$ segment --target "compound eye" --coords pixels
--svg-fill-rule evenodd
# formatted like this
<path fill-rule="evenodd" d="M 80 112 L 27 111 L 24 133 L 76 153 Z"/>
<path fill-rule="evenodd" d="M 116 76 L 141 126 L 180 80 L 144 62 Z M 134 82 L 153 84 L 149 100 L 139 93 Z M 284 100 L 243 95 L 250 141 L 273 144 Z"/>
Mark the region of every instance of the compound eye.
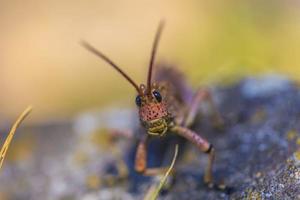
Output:
<path fill-rule="evenodd" d="M 140 95 L 138 95 L 135 100 L 137 106 L 140 107 L 142 103 L 142 100 Z"/>
<path fill-rule="evenodd" d="M 152 93 L 154 97 L 155 97 L 158 102 L 161 102 L 162 101 L 162 97 L 160 93 L 157 91 L 153 91 L 153 93 Z"/>

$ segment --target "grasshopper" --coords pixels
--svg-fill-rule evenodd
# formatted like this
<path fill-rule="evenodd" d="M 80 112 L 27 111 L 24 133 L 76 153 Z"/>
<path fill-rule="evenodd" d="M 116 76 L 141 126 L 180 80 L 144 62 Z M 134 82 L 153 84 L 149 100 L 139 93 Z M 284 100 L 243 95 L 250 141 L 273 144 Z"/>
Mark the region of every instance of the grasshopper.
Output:
<path fill-rule="evenodd" d="M 0 157 L 0 169 L 1 169 L 4 159 L 11 142 L 18 127 L 26 117 L 27 116 L 28 116 L 32 109 L 32 107 L 30 106 L 26 108 L 17 119 L 13 125 L 2 147 L 1 146 Z"/>
<path fill-rule="evenodd" d="M 157 69 L 157 73 L 153 74 L 154 63 L 160 37 L 164 26 L 164 22 L 160 22 L 154 40 L 148 70 L 147 79 L 147 83 L 139 85 L 116 64 L 107 56 L 86 41 L 81 41 L 81 45 L 89 51 L 99 57 L 111 66 L 123 76 L 133 87 L 137 93 L 135 100 L 138 110 L 141 127 L 146 131 L 139 139 L 134 163 L 134 167 L 137 172 L 141 174 L 150 176 L 164 174 L 169 169 L 164 167 L 159 167 L 151 168 L 147 167 L 147 143 L 152 137 L 163 138 L 169 134 L 176 134 L 184 138 L 195 145 L 200 151 L 206 153 L 209 158 L 208 164 L 205 171 L 204 177 L 204 181 L 208 186 L 213 187 L 214 185 L 212 172 L 213 164 L 215 157 L 215 150 L 212 144 L 190 128 L 194 122 L 199 109 L 200 103 L 204 101 L 208 102 L 214 113 L 214 118 L 218 124 L 222 124 L 223 121 L 213 102 L 210 92 L 206 89 L 200 89 L 194 94 L 186 85 L 179 72 L 170 68 L 162 67 Z"/>

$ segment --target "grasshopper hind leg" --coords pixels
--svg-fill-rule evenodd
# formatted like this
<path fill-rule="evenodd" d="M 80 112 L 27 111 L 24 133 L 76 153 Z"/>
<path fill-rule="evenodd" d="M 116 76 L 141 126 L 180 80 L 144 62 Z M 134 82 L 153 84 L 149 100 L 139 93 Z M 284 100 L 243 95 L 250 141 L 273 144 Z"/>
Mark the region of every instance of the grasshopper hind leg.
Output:
<path fill-rule="evenodd" d="M 194 122 L 198 112 L 200 104 L 205 101 L 208 102 L 209 106 L 212 111 L 213 116 L 212 117 L 213 122 L 214 126 L 218 128 L 222 128 L 224 125 L 224 123 L 223 118 L 222 118 L 220 113 L 216 107 L 211 94 L 208 89 L 199 89 L 195 94 L 192 99 L 190 104 L 187 110 L 186 115 L 183 121 L 182 125 L 186 127 L 190 127 Z"/>

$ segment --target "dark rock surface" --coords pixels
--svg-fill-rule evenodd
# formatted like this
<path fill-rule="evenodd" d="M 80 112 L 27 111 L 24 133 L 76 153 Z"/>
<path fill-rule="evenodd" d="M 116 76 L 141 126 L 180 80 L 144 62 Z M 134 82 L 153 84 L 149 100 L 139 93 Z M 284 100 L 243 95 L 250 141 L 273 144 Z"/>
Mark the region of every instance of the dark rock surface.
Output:
<path fill-rule="evenodd" d="M 176 166 L 177 172 L 175 181 L 172 187 L 160 195 L 160 199 L 212 199 L 300 199 L 300 90 L 295 84 L 280 76 L 271 75 L 263 77 L 246 79 L 232 86 L 214 89 L 214 97 L 226 123 L 224 130 L 216 130 L 213 126 L 209 116 L 205 115 L 201 116 L 193 128 L 215 145 L 217 154 L 214 171 L 216 181 L 225 183 L 232 188 L 231 194 L 206 188 L 202 183 L 203 171 L 207 162 L 207 156 L 189 145 L 179 149 L 181 156 L 177 161 Z M 144 178 L 130 171 L 129 179 L 103 186 L 103 180 L 109 167 L 110 174 L 115 172 L 114 166 L 118 160 L 118 156 L 122 155 L 129 164 L 132 160 L 134 142 L 126 140 L 120 140 L 114 144 L 120 152 L 115 152 L 104 133 L 100 131 L 105 127 L 132 128 L 136 123 L 135 114 L 127 110 L 117 111 L 87 113 L 68 123 L 44 125 L 37 127 L 27 127 L 19 131 L 12 146 L 10 158 L 6 160 L 0 175 L 0 199 L 142 199 L 153 180 L 149 178 Z M 149 150 L 152 165 L 162 152 L 162 144 L 155 142 Z M 170 145 L 170 151 L 164 159 L 167 164 L 171 162 L 174 145 Z"/>
<path fill-rule="evenodd" d="M 215 167 L 215 172 L 217 178 L 223 178 L 227 185 L 233 187 L 233 191 L 230 195 L 197 187 L 192 181 L 188 183 L 184 181 L 174 187 L 172 192 L 166 196 L 166 199 L 300 199 L 300 170 L 299 166 L 300 142 L 300 94 L 299 89 L 295 85 L 280 77 L 276 76 L 272 76 L 259 79 L 247 79 L 235 86 L 217 90 L 216 94 L 221 102 L 219 107 L 226 121 L 227 126 L 224 132 L 216 132 L 208 126 L 209 122 L 205 119 L 194 128 L 200 131 L 213 143 L 217 150 L 217 157 Z M 194 165 L 190 165 L 188 170 L 185 170 L 188 176 L 192 176 L 187 171 L 196 171 L 199 161 Z M 176 190 L 181 191 L 185 192 L 176 192 Z"/>

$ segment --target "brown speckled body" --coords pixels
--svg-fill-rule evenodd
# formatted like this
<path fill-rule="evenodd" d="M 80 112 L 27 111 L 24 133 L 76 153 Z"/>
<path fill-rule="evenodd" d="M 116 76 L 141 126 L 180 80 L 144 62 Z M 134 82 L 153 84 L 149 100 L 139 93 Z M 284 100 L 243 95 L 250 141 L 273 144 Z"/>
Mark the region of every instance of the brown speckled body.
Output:
<path fill-rule="evenodd" d="M 193 96 L 193 92 L 190 86 L 186 82 L 184 75 L 178 70 L 174 66 L 170 66 L 165 64 L 160 64 L 156 66 L 154 76 L 154 82 L 156 83 L 163 98 L 169 113 L 172 119 L 179 124 L 181 124 L 186 114 L 188 107 L 187 105 L 191 102 Z"/>

